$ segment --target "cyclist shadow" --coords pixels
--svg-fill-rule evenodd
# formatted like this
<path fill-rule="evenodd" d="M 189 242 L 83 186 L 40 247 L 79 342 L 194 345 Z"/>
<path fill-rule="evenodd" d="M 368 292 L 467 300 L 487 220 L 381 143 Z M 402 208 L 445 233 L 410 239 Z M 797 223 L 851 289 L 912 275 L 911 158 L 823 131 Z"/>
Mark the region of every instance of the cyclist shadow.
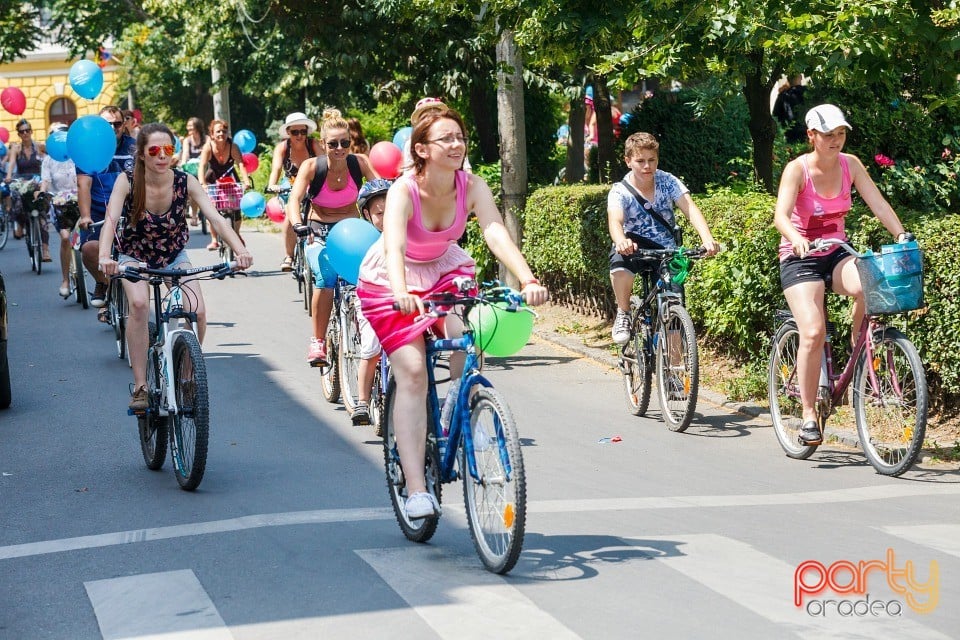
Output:
<path fill-rule="evenodd" d="M 532 356 L 512 356 L 508 358 L 503 358 L 487 356 L 484 361 L 484 368 L 487 369 L 508 371 L 519 368 L 534 367 L 551 364 L 564 364 L 581 359 L 580 357 L 564 356 L 550 356 L 540 355 Z"/>
<path fill-rule="evenodd" d="M 680 548 L 683 542 L 667 540 L 652 540 L 604 535 L 561 535 L 549 536 L 528 532 L 524 539 L 524 550 L 512 575 L 521 580 L 534 581 L 558 581 L 579 580 L 597 577 L 604 565 L 646 561 L 669 557 L 677 557 L 685 555 Z"/>
<path fill-rule="evenodd" d="M 751 436 L 755 430 L 769 428 L 769 425 L 757 424 L 755 419 L 738 414 L 708 415 L 696 414 L 684 434 L 696 437 L 719 438 L 731 438 Z M 651 414 L 658 412 L 654 410 Z"/>

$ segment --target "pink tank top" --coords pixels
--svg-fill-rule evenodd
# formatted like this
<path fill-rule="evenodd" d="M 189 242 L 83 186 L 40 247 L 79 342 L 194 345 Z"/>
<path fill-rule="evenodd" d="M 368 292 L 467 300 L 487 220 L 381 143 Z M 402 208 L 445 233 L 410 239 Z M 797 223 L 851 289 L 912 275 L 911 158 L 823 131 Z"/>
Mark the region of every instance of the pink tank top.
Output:
<path fill-rule="evenodd" d="M 347 183 L 341 190 L 331 190 L 329 187 L 329 181 L 325 181 L 320 191 L 311 201 L 315 205 L 319 207 L 334 209 L 341 208 L 351 204 L 355 204 L 359 193 L 358 185 L 354 182 L 351 174 L 347 171 Z"/>
<path fill-rule="evenodd" d="M 413 214 L 407 224 L 406 256 L 412 260 L 425 262 L 435 260 L 442 256 L 451 244 L 456 243 L 463 233 L 466 227 L 467 215 L 466 198 L 467 184 L 467 174 L 459 169 L 455 174 L 456 198 L 456 217 L 451 226 L 446 229 L 435 231 L 430 231 L 424 228 L 422 221 L 421 205 L 418 186 L 412 176 L 406 179 L 413 206 Z"/>
<path fill-rule="evenodd" d="M 797 196 L 795 207 L 791 215 L 791 222 L 803 237 L 811 241 L 816 239 L 823 238 L 846 240 L 845 227 L 845 218 L 851 207 L 851 192 L 852 182 L 847 159 L 842 153 L 839 157 L 842 173 L 842 186 L 838 195 L 831 198 L 824 197 L 817 193 L 807 167 L 806 156 L 800 157 L 804 173 L 804 183 Z M 791 243 L 782 235 L 779 250 L 780 261 L 793 255 Z M 841 247 L 834 247 L 820 255 L 826 255 Z"/>

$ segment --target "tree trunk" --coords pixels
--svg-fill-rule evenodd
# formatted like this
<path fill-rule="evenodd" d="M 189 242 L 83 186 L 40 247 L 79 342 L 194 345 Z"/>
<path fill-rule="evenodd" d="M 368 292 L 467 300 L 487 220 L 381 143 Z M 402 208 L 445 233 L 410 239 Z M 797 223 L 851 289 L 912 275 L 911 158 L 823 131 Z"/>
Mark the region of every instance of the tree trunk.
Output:
<path fill-rule="evenodd" d="M 507 230 L 518 247 L 522 247 L 521 231 L 516 213 L 524 208 L 527 186 L 526 137 L 524 119 L 524 89 L 522 77 L 522 60 L 516 47 L 513 30 L 503 29 L 496 48 L 497 70 L 497 92 L 501 161 L 502 201 L 501 208 Z M 512 287 L 518 288 L 519 283 L 514 275 L 509 273 L 501 263 L 499 270 L 500 279 Z"/>
<path fill-rule="evenodd" d="M 571 101 L 568 120 L 569 136 L 565 169 L 565 183 L 570 184 L 578 184 L 582 182 L 584 177 L 584 139 L 585 107 L 583 98 L 579 96 Z"/>
<path fill-rule="evenodd" d="M 598 140 L 598 184 L 604 184 L 612 181 L 612 172 L 615 165 L 614 156 L 614 147 L 611 106 L 607 85 L 605 77 L 597 75 L 593 78 L 594 96 L 594 108 L 597 118 Z"/>
<path fill-rule="evenodd" d="M 753 144 L 753 160 L 755 179 L 771 194 L 775 193 L 773 170 L 773 152 L 774 140 L 777 133 L 777 126 L 770 112 L 770 95 L 773 85 L 773 80 L 764 79 L 763 66 L 763 51 L 754 51 L 749 56 L 753 64 L 752 72 L 747 75 L 743 92 L 747 103 L 750 118 L 749 129 Z"/>
<path fill-rule="evenodd" d="M 476 127 L 474 137 L 482 159 L 484 163 L 494 163 L 498 157 L 498 146 L 495 116 L 492 106 L 495 100 L 490 91 L 489 79 L 475 76 L 470 86 L 469 100 L 471 113 Z"/>

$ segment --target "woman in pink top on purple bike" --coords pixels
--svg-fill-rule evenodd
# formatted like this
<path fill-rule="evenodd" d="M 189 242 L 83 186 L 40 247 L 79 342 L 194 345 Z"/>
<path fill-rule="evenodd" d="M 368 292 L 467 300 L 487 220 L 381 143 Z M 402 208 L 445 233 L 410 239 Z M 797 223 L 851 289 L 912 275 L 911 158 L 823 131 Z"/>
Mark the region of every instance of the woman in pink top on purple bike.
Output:
<path fill-rule="evenodd" d="M 410 138 L 414 169 L 413 174 L 396 181 L 387 194 L 382 237 L 369 250 L 361 266 L 358 287 L 363 312 L 377 334 L 388 357 L 398 390 L 393 414 L 397 443 L 407 487 L 406 512 L 410 518 L 423 518 L 440 512 L 435 498 L 426 491 L 424 476 L 427 380 L 424 331 L 439 319 L 424 316 L 423 295 L 456 290 L 452 280 L 459 276 L 474 276 L 475 262 L 456 244 L 465 229 L 468 212 L 474 212 L 491 252 L 520 280 L 526 303 L 537 306 L 548 299 L 547 289 L 541 286 L 507 232 L 489 187 L 482 178 L 460 170 L 468 148 L 464 124 L 458 113 L 446 108 L 424 115 L 415 126 Z M 442 334 L 451 337 L 462 335 L 463 326 L 454 313 L 446 316 Z M 451 353 L 451 377 L 458 377 L 463 365 L 463 353 Z"/>
<path fill-rule="evenodd" d="M 846 239 L 844 220 L 851 207 L 851 191 L 853 186 L 883 225 L 900 242 L 912 239 L 857 157 L 842 152 L 848 129 L 852 129 L 839 108 L 829 104 L 822 104 L 809 110 L 806 116 L 807 134 L 812 150 L 787 164 L 781 179 L 775 213 L 775 225 L 782 235 L 779 251 L 781 283 L 787 303 L 796 321 L 799 334 L 797 365 L 803 417 L 799 438 L 804 445 L 820 445 L 822 438 L 816 419 L 815 403 L 820 371 L 820 360 L 826 333 L 824 294 L 828 285 L 837 293 L 855 298 L 853 309 L 853 327 L 860 327 L 865 311 L 861 282 L 852 256 L 839 246 L 808 256 L 811 242 L 821 238 Z"/>

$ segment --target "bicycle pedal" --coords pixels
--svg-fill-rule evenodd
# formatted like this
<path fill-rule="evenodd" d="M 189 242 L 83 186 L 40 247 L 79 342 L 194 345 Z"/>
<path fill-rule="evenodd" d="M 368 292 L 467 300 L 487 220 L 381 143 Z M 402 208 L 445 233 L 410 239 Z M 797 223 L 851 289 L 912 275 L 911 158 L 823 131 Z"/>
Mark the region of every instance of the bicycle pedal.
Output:
<path fill-rule="evenodd" d="M 318 361 L 316 362 L 311 362 L 310 361 L 309 366 L 313 368 L 325 368 L 329 366 L 327 362 L 323 361 Z"/>

